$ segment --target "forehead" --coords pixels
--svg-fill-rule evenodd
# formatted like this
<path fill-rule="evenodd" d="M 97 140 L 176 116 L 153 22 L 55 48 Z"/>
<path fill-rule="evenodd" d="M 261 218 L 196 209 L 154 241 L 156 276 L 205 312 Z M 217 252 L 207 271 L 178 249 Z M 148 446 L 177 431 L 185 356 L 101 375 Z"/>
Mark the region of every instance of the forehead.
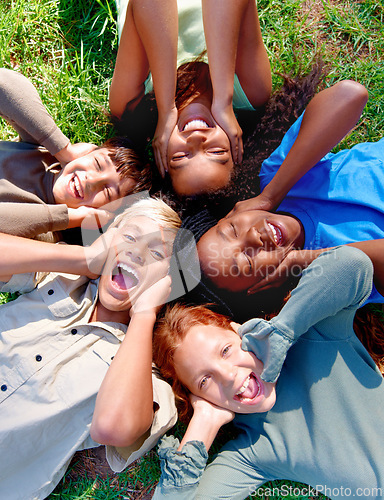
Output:
<path fill-rule="evenodd" d="M 188 331 L 186 335 L 177 348 L 174 355 L 175 362 L 183 366 L 184 372 L 190 375 L 194 374 L 204 366 L 208 367 L 213 359 L 215 353 L 220 353 L 223 345 L 228 342 L 238 344 L 242 343 L 240 337 L 232 330 L 210 325 L 203 325 L 199 324 L 191 327 Z"/>
<path fill-rule="evenodd" d="M 175 232 L 162 226 L 156 221 L 149 217 L 140 215 L 141 216 L 134 216 L 121 222 L 117 228 L 120 235 L 128 232 L 132 232 L 134 236 L 145 237 L 146 241 L 160 242 L 172 246 L 175 236 Z"/>

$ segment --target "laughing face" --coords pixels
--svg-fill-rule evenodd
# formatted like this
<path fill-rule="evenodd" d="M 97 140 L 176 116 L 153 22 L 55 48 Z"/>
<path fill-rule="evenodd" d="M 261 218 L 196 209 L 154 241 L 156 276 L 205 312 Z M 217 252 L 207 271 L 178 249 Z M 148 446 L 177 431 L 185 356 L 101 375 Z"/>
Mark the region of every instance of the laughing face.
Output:
<path fill-rule="evenodd" d="M 121 178 L 109 156 L 109 151 L 105 148 L 99 148 L 84 156 L 78 158 L 67 164 L 62 170 L 56 180 L 53 187 L 53 193 L 56 203 L 61 204 L 65 204 L 71 208 L 77 208 L 81 206 L 86 206 L 98 208 L 112 201 L 114 201 L 130 193 L 135 186 L 134 180 Z"/>
<path fill-rule="evenodd" d="M 218 406 L 239 413 L 256 413 L 268 411 L 274 406 L 276 398 L 275 389 L 275 383 L 267 383 L 261 380 L 260 375 L 263 369 L 263 363 L 252 353 L 241 349 L 241 339 L 234 331 L 210 325 L 194 325 L 189 330 L 182 342 L 176 349 L 174 356 L 175 369 L 178 377 L 191 393 L 201 397 Z"/>
<path fill-rule="evenodd" d="M 218 287 L 236 292 L 246 290 L 277 268 L 288 252 L 295 248 L 301 248 L 304 242 L 304 233 L 300 222 L 294 217 L 287 215 L 276 214 L 261 210 L 248 210 L 220 220 L 217 224 L 203 235 L 197 245 L 199 258 L 203 271 Z"/>
<path fill-rule="evenodd" d="M 166 275 L 168 271 L 174 237 L 174 232 L 162 228 L 153 220 L 144 216 L 137 216 L 121 224 L 117 229 L 99 283 L 99 308 L 116 313 L 120 313 L 120 317 L 113 313 L 115 319 L 125 324 L 129 318 L 129 310 L 139 296 L 143 292 Z"/>
<path fill-rule="evenodd" d="M 168 169 L 174 190 L 180 195 L 189 196 L 209 191 L 214 191 L 223 187 L 229 183 L 234 164 L 231 154 L 230 142 L 226 134 L 214 120 L 208 107 L 198 102 L 194 102 L 186 107 L 179 113 L 178 122 L 170 137 L 168 151 Z"/>

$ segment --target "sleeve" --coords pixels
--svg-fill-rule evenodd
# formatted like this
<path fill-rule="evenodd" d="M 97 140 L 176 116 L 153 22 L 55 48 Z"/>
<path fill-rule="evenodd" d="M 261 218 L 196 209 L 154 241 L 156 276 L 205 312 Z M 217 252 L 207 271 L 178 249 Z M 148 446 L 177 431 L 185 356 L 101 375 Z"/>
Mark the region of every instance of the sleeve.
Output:
<path fill-rule="evenodd" d="M 28 238 L 33 238 L 40 234 L 50 232 L 65 230 L 68 226 L 69 219 L 68 216 L 68 208 L 65 204 L 55 205 L 50 205 L 35 203 L 22 203 L 4 202 L 0 204 L 0 232 Z"/>
<path fill-rule="evenodd" d="M 17 292 L 20 294 L 24 294 L 30 292 L 35 289 L 48 273 L 38 272 L 40 273 L 34 273 L 14 274 L 8 282 L 4 282 L 0 281 L 0 292 L 5 293 L 13 293 Z"/>
<path fill-rule="evenodd" d="M 177 451 L 179 444 L 178 440 L 171 436 L 163 439 L 159 446 L 159 454 L 161 462 L 161 478 L 153 496 L 154 500 L 162 499 L 173 500 L 190 500 L 194 499 L 215 500 L 219 499 L 234 500 L 241 500 L 253 494 L 257 494 L 257 489 L 267 481 L 275 478 L 266 475 L 257 467 L 254 456 L 248 456 L 249 445 L 244 443 L 240 445 L 237 440 L 231 441 L 221 450 L 213 461 L 205 468 L 208 456 L 204 444 L 199 441 L 191 441 L 185 444 L 181 451 Z"/>
<path fill-rule="evenodd" d="M 151 427 L 147 433 L 139 438 L 132 446 L 121 448 L 110 446 L 106 446 L 106 454 L 107 460 L 112 470 L 116 472 L 120 472 L 137 459 L 141 457 L 156 445 L 165 432 L 175 425 L 177 418 L 177 412 L 175 404 L 173 392 L 169 384 L 160 378 L 156 371 L 152 374 L 153 392 L 153 400 L 157 407 Z"/>
<path fill-rule="evenodd" d="M 200 441 L 191 441 L 186 443 L 183 447 L 181 451 L 177 451 L 179 444 L 179 440 L 171 435 L 162 439 L 158 451 L 161 463 L 161 476 L 159 484 L 156 489 L 153 498 L 155 500 L 162 498 L 180 500 L 189 500 L 195 498 L 195 493 L 202 475 L 204 471 L 208 457 L 204 444 Z"/>
<path fill-rule="evenodd" d="M 342 246 L 323 253 L 318 257 L 304 270 L 298 285 L 292 292 L 290 298 L 278 315 L 268 322 L 262 319 L 255 318 L 243 324 L 239 329 L 239 334 L 242 338 L 242 348 L 255 354 L 264 364 L 264 369 L 261 376 L 266 382 L 273 382 L 278 378 L 288 350 L 296 341 L 312 327 L 328 317 L 334 316 L 342 310 L 346 309 L 354 311 L 364 303 L 371 293 L 373 276 L 373 264 L 364 252 L 352 247 Z"/>
<path fill-rule="evenodd" d="M 22 141 L 44 146 L 53 156 L 67 145 L 69 140 L 56 125 L 53 119 L 43 104 L 36 89 L 30 81 L 18 72 L 2 68 L 0 71 L 0 115 L 10 123 L 18 133 Z"/>

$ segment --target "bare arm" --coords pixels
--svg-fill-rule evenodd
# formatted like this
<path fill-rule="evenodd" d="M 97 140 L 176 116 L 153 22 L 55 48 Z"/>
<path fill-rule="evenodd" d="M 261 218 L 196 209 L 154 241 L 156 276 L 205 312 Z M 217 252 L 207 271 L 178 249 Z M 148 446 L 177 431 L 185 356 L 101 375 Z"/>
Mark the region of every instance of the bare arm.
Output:
<path fill-rule="evenodd" d="M 130 0 L 117 56 L 114 73 L 111 85 L 109 101 L 111 113 L 119 118 L 125 110 L 126 105 L 131 102 L 132 110 L 144 93 L 144 82 L 150 69 L 152 77 L 158 112 L 158 122 L 153 143 L 156 162 L 162 176 L 167 168 L 167 148 L 169 138 L 177 120 L 177 113 L 175 102 L 177 61 L 178 21 L 177 0 L 171 0 Z"/>
<path fill-rule="evenodd" d="M 124 339 L 108 370 L 98 393 L 91 429 L 91 437 L 99 443 L 122 447 L 131 445 L 151 427 L 154 412 L 153 407 L 152 368 L 152 337 L 156 316 L 157 305 L 164 302 L 169 294 L 171 281 L 170 277 L 166 276 L 143 293 L 135 304 L 129 325 Z M 142 311 L 143 304 L 147 307 L 147 311 Z"/>
<path fill-rule="evenodd" d="M 152 75 L 157 104 L 159 112 L 168 111 L 173 107 L 174 103 L 176 84 L 178 24 L 177 4 L 176 0 L 163 0 L 159 2 L 155 0 L 130 0 L 127 10 L 127 14 L 118 51 L 110 92 L 109 102 L 111 111 L 116 117 L 121 117 L 127 103 L 136 98 L 143 92 L 143 85 L 150 69 Z"/>
<path fill-rule="evenodd" d="M 271 75 L 268 57 L 262 39 L 256 5 L 254 0 L 202 0 L 203 20 L 213 92 L 212 112 L 215 119 L 227 134 L 231 142 L 232 155 L 235 161 L 242 161 L 242 132 L 234 115 L 232 106 L 234 77 L 236 72 L 247 96 L 253 106 L 259 106 L 265 103 L 271 93 Z"/>
<path fill-rule="evenodd" d="M 82 275 L 89 275 L 89 271 L 83 247 L 75 245 L 69 245 L 55 244 L 38 241 L 2 233 L 0 233 L 0 253 L 2 257 L 0 263 L 0 280 L 5 282 L 9 280 L 13 274 L 17 274 L 33 272 L 65 272 Z"/>
<path fill-rule="evenodd" d="M 289 152 L 274 177 L 259 196 L 236 204 L 233 211 L 239 211 L 255 209 L 273 210 L 282 200 L 295 183 L 331 150 L 353 127 L 357 122 L 366 103 L 368 98 L 367 90 L 361 85 L 353 81 L 341 81 L 333 86 L 318 93 L 310 102 L 303 117 L 299 133 Z"/>
<path fill-rule="evenodd" d="M 208 452 L 220 428 L 234 419 L 234 414 L 230 411 L 216 406 L 203 399 L 196 396 L 192 396 L 191 399 L 194 410 L 193 415 L 189 423 L 185 434 L 179 446 L 178 450 L 181 450 L 187 442 L 197 440 L 203 442 Z"/>
<path fill-rule="evenodd" d="M 153 418 L 153 398 L 151 369 L 152 357 L 152 335 L 156 316 L 155 312 L 133 314 L 124 339 L 110 366 L 101 386 L 97 397 L 95 409 L 91 427 L 91 436 L 97 443 L 122 447 L 131 445 L 150 428 Z"/>
<path fill-rule="evenodd" d="M 104 264 L 111 241 L 114 235 L 114 229 L 109 229 L 105 234 L 101 236 L 89 247 L 85 247 L 77 245 L 55 244 L 2 233 L 0 233 L 0 253 L 2 257 L 0 261 L 0 281 L 8 282 L 13 274 L 41 272 L 58 272 L 67 273 L 96 278 L 100 273 Z"/>

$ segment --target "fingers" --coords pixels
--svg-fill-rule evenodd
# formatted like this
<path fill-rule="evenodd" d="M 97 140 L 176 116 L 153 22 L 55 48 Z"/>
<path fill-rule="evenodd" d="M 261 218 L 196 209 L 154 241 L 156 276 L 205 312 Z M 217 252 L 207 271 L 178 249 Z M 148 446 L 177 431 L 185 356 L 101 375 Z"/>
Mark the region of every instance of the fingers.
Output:
<path fill-rule="evenodd" d="M 162 154 L 161 149 L 160 147 L 154 144 L 153 145 L 153 149 L 155 158 L 155 162 L 159 172 L 162 178 L 166 177 L 165 176 L 166 169 L 164 165 L 164 154 Z"/>
<path fill-rule="evenodd" d="M 250 295 L 264 291 L 265 291 L 271 288 L 276 288 L 283 284 L 287 279 L 287 275 L 286 270 L 283 271 L 279 266 L 274 272 L 270 273 L 265 277 L 251 287 L 247 290 L 247 294 Z"/>

